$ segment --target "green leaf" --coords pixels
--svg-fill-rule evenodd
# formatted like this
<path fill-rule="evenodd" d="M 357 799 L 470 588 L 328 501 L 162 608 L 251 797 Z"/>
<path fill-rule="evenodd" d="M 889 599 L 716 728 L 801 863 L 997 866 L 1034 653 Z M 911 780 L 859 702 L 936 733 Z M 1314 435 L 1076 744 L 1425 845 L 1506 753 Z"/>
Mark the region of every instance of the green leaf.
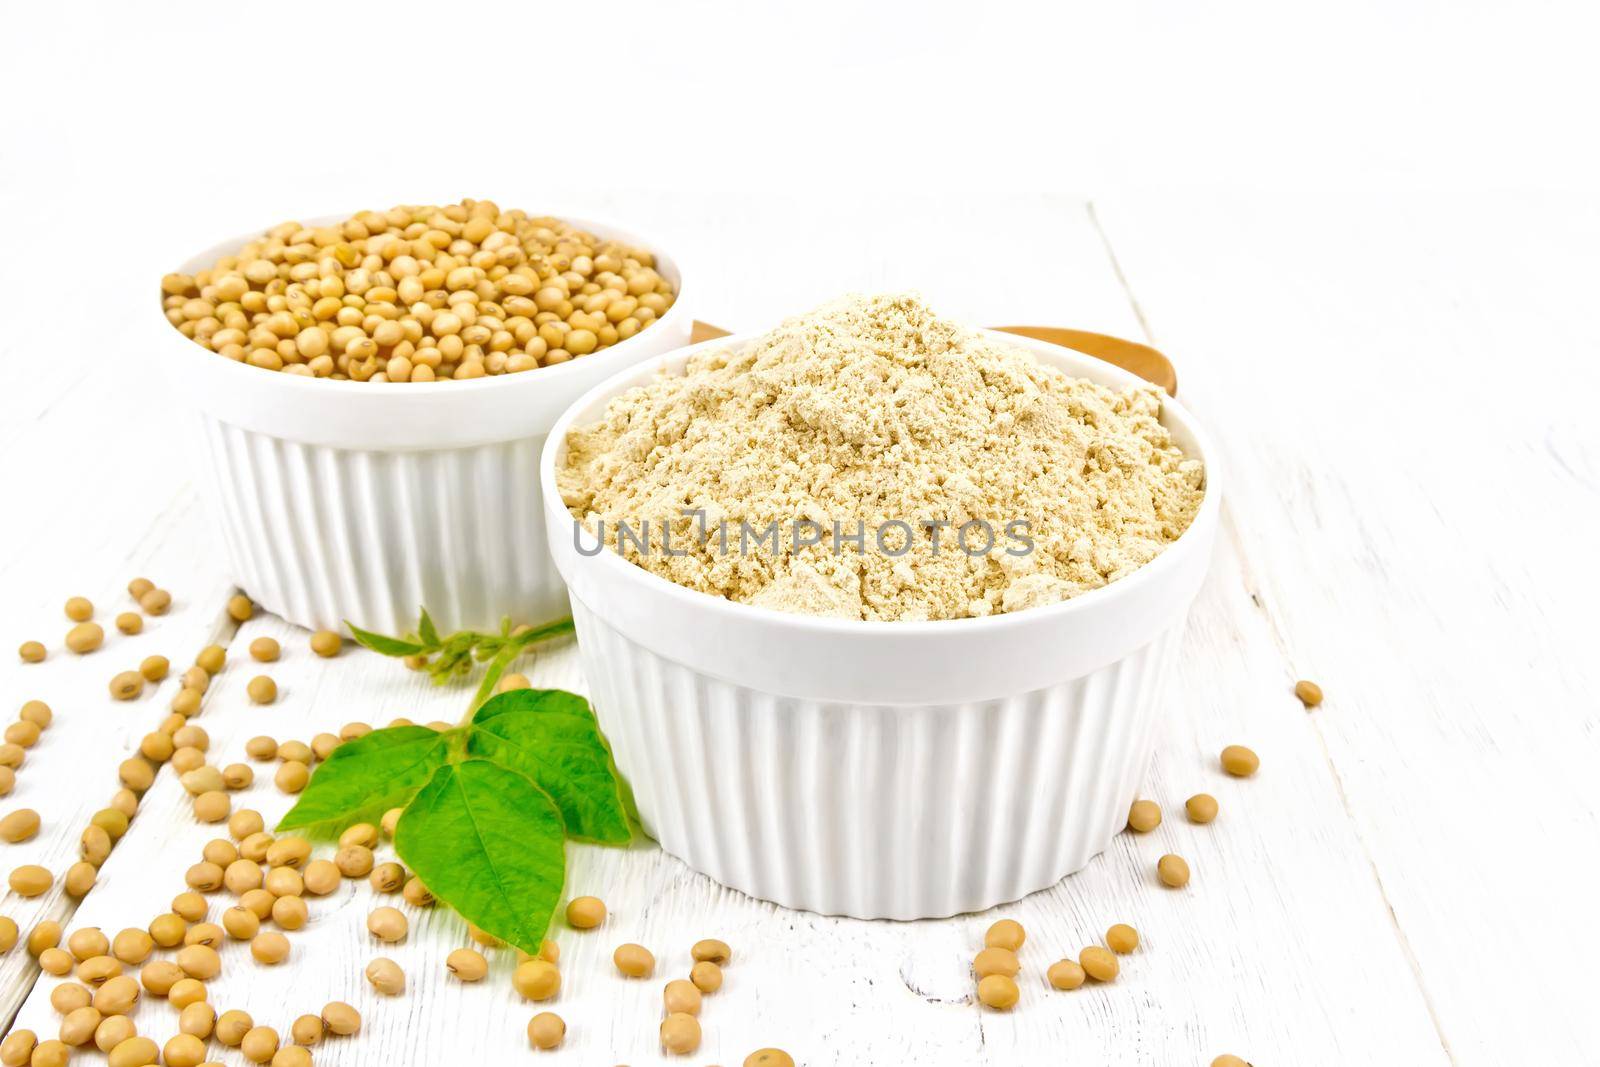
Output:
<path fill-rule="evenodd" d="M 420 610 L 420 615 L 418 632 L 423 643 L 430 648 L 437 648 L 441 643 L 441 639 L 437 629 L 425 607 Z"/>
<path fill-rule="evenodd" d="M 357 642 L 369 649 L 387 656 L 400 657 L 416 655 L 427 650 L 424 646 L 414 642 L 373 633 L 362 629 L 346 620 L 345 625 L 349 628 Z"/>
<path fill-rule="evenodd" d="M 292 809 L 281 820 L 276 829 L 301 828 L 313 836 L 332 836 L 356 822 L 377 822 L 388 809 L 405 805 L 429 780 L 436 770 L 447 762 L 453 747 L 460 744 L 460 732 L 440 733 L 421 725 L 384 728 L 340 745 L 317 769 Z"/>
<path fill-rule="evenodd" d="M 395 845 L 402 860 L 418 875 L 429 890 L 477 926 L 527 952 L 537 953 L 562 894 L 564 882 L 564 831 L 560 814 L 548 796 L 524 776 L 485 760 L 471 759 L 441 767 L 406 809 L 396 826 Z"/>
<path fill-rule="evenodd" d="M 530 645 L 574 632 L 575 628 L 573 619 L 569 616 L 528 629 L 507 639 L 518 648 L 525 648 Z"/>
<path fill-rule="evenodd" d="M 529 778 L 548 794 L 559 810 L 569 835 L 575 839 L 608 844 L 625 844 L 632 836 L 612 759 L 588 702 L 575 694 L 559 690 L 522 689 L 505 692 L 491 698 L 474 714 L 467 733 L 467 753 L 488 758 Z"/>

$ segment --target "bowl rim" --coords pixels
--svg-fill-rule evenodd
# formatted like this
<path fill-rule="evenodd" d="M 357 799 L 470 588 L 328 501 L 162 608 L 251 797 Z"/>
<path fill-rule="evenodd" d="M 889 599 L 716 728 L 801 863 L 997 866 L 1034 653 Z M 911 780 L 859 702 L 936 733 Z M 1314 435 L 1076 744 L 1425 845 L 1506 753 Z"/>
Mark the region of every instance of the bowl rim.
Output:
<path fill-rule="evenodd" d="M 623 370 L 628 360 L 615 358 L 620 349 L 626 356 L 639 350 L 630 343 L 653 328 L 689 315 L 684 297 L 691 273 L 684 268 L 682 255 L 660 251 L 659 245 L 605 219 L 553 212 L 539 217 L 551 217 L 608 239 L 622 240 L 651 251 L 659 266 L 664 262 L 676 274 L 674 302 L 662 316 L 630 338 L 624 339 L 591 356 L 578 357 L 564 363 L 518 374 L 500 374 L 465 380 L 443 379 L 430 382 L 378 383 L 338 380 L 270 371 L 226 358 L 220 361 L 232 367 L 223 373 L 259 375 L 278 384 L 264 387 L 319 392 L 332 397 L 344 392 L 352 397 L 384 394 L 383 385 L 403 385 L 406 396 L 425 396 L 433 394 L 465 395 L 486 390 L 512 388 L 522 378 L 538 379 L 550 386 L 576 374 L 591 374 L 603 369 Z M 216 362 L 217 353 L 197 344 L 171 326 L 157 302 L 154 319 L 163 333 L 182 344 L 163 346 L 166 360 L 185 361 L 201 358 Z M 179 268 L 190 274 L 221 258 L 264 234 L 264 229 L 233 237 L 186 258 Z M 306 226 L 327 225 L 349 219 L 351 212 L 308 217 L 300 222 Z M 258 379 L 232 378 L 241 385 Z"/>
<path fill-rule="evenodd" d="M 1151 585 L 1167 580 L 1212 539 L 1205 535 L 1220 522 L 1221 480 L 1217 476 L 1217 452 L 1209 435 L 1184 405 L 1162 391 L 1162 425 L 1171 417 L 1196 444 L 1184 454 L 1204 463 L 1205 483 L 1201 505 L 1186 530 L 1154 558 L 1124 577 L 1058 603 L 982 617 L 903 621 L 846 619 L 783 611 L 724 598 L 682 586 L 633 563 L 611 549 L 581 556 L 576 566 L 599 566 L 608 577 L 623 582 L 643 582 L 646 588 L 686 610 L 706 612 L 731 621 L 864 640 L 959 634 L 998 636 L 1008 631 L 1065 624 L 1086 614 L 1105 610 Z M 539 456 L 540 488 L 547 515 L 577 523 L 561 499 L 555 481 L 556 460 L 579 416 L 595 406 L 604 394 L 609 399 L 656 377 L 670 364 L 677 370 L 693 355 L 709 348 L 749 344 L 765 333 L 742 333 L 687 345 L 647 359 L 600 382 L 573 401 L 554 422 Z M 1076 377 L 1088 377 L 1103 384 L 1160 388 L 1106 361 L 1050 342 L 979 328 L 982 334 L 1035 355 L 1041 350 L 1094 370 L 1091 376 L 1051 364 Z M 569 550 L 552 542 L 559 566 Z"/>

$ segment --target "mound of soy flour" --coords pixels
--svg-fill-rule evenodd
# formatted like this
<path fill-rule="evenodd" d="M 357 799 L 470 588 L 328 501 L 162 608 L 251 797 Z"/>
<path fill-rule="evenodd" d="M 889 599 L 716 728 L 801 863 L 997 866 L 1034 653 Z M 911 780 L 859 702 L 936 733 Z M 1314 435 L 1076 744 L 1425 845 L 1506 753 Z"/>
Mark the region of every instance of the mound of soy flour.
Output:
<path fill-rule="evenodd" d="M 1028 353 L 937 315 L 915 295 L 848 296 L 788 321 L 744 348 L 714 348 L 692 359 L 682 374 L 662 377 L 613 399 L 599 423 L 573 431 L 557 484 L 572 514 L 639 566 L 693 590 L 780 610 L 864 620 L 935 620 L 983 616 L 1054 603 L 1117 580 L 1151 560 L 1188 528 L 1203 498 L 1203 467 L 1182 454 L 1158 421 L 1163 395 L 1153 387 L 1117 391 L 1047 368 Z"/>

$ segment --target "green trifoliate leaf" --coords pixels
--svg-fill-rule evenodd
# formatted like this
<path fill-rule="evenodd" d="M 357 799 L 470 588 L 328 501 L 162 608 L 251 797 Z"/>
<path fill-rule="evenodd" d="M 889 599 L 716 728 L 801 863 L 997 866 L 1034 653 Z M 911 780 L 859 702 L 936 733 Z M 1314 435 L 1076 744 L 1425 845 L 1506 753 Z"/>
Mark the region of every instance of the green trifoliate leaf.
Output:
<path fill-rule="evenodd" d="M 566 691 L 521 689 L 493 696 L 475 713 L 467 730 L 467 750 L 470 755 L 485 757 L 528 777 L 548 794 L 560 811 L 569 837 L 606 844 L 622 844 L 631 839 L 631 832 L 612 759 L 587 700 Z"/>
<path fill-rule="evenodd" d="M 405 805 L 448 760 L 453 747 L 460 747 L 460 732 L 440 733 L 421 725 L 385 728 L 341 744 L 317 769 L 294 806 L 279 823 L 277 829 L 301 829 L 313 836 L 333 836 L 355 822 L 377 822 L 388 809 Z"/>
<path fill-rule="evenodd" d="M 436 648 L 440 645 L 441 639 L 438 631 L 431 617 L 424 607 L 420 612 L 418 631 L 421 641 L 429 647 Z"/>
<path fill-rule="evenodd" d="M 395 846 L 401 858 L 433 893 L 477 926 L 529 953 L 537 953 L 561 897 L 564 881 L 564 832 L 560 814 L 548 796 L 524 776 L 486 760 L 470 759 L 441 767 L 405 810 L 396 827 Z"/>
<path fill-rule="evenodd" d="M 348 621 L 344 622 L 358 643 L 371 650 L 387 656 L 402 657 L 420 654 L 426 650 L 425 646 L 414 641 L 382 635 L 361 629 Z"/>

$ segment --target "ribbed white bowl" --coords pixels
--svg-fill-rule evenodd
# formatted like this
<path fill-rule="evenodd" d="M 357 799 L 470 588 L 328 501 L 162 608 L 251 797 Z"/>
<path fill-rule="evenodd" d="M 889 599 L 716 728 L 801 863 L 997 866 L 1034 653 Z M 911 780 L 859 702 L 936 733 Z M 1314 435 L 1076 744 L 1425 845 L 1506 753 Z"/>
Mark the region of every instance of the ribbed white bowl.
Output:
<path fill-rule="evenodd" d="M 690 349 L 633 368 L 582 397 L 552 430 L 541 463 L 550 545 L 571 593 L 582 661 L 598 716 L 634 792 L 646 829 L 669 851 L 727 886 L 792 907 L 864 918 L 914 919 L 984 909 L 1046 887 L 1089 862 L 1122 826 L 1151 756 L 1163 712 L 1163 689 L 1190 604 L 1208 568 L 1220 509 L 1215 469 L 1209 470 L 1206 498 L 1192 527 L 1154 562 L 1118 582 L 1065 603 L 992 618 L 925 623 L 864 623 L 786 614 L 721 600 L 674 585 L 606 551 L 592 556 L 593 535 L 580 534 L 554 489 L 553 474 L 570 427 L 593 421 L 610 398 L 687 359 Z M 1135 380 L 1112 366 L 1050 344 L 1005 336 L 1071 373 L 1121 387 Z M 1162 417 L 1188 455 L 1214 461 L 1199 429 L 1176 402 L 1167 403 Z"/>
<path fill-rule="evenodd" d="M 565 588 L 550 559 L 538 489 L 538 456 L 552 423 L 575 398 L 617 371 L 687 342 L 692 322 L 677 261 L 657 251 L 657 268 L 679 291 L 674 305 L 654 325 L 595 355 L 524 373 L 459 382 L 380 384 L 331 381 L 264 371 L 222 358 L 189 341 L 159 317 L 156 345 L 173 386 L 190 400 L 200 424 L 199 478 L 233 577 L 252 598 L 270 611 L 307 628 L 339 628 L 344 621 L 394 634 L 414 628 L 420 606 L 451 627 L 495 628 L 503 617 L 538 622 L 567 614 Z M 660 246 L 610 225 L 562 216 L 581 229 L 655 250 Z M 184 264 L 184 271 L 197 272 L 254 238 L 254 234 L 222 244 Z"/>

